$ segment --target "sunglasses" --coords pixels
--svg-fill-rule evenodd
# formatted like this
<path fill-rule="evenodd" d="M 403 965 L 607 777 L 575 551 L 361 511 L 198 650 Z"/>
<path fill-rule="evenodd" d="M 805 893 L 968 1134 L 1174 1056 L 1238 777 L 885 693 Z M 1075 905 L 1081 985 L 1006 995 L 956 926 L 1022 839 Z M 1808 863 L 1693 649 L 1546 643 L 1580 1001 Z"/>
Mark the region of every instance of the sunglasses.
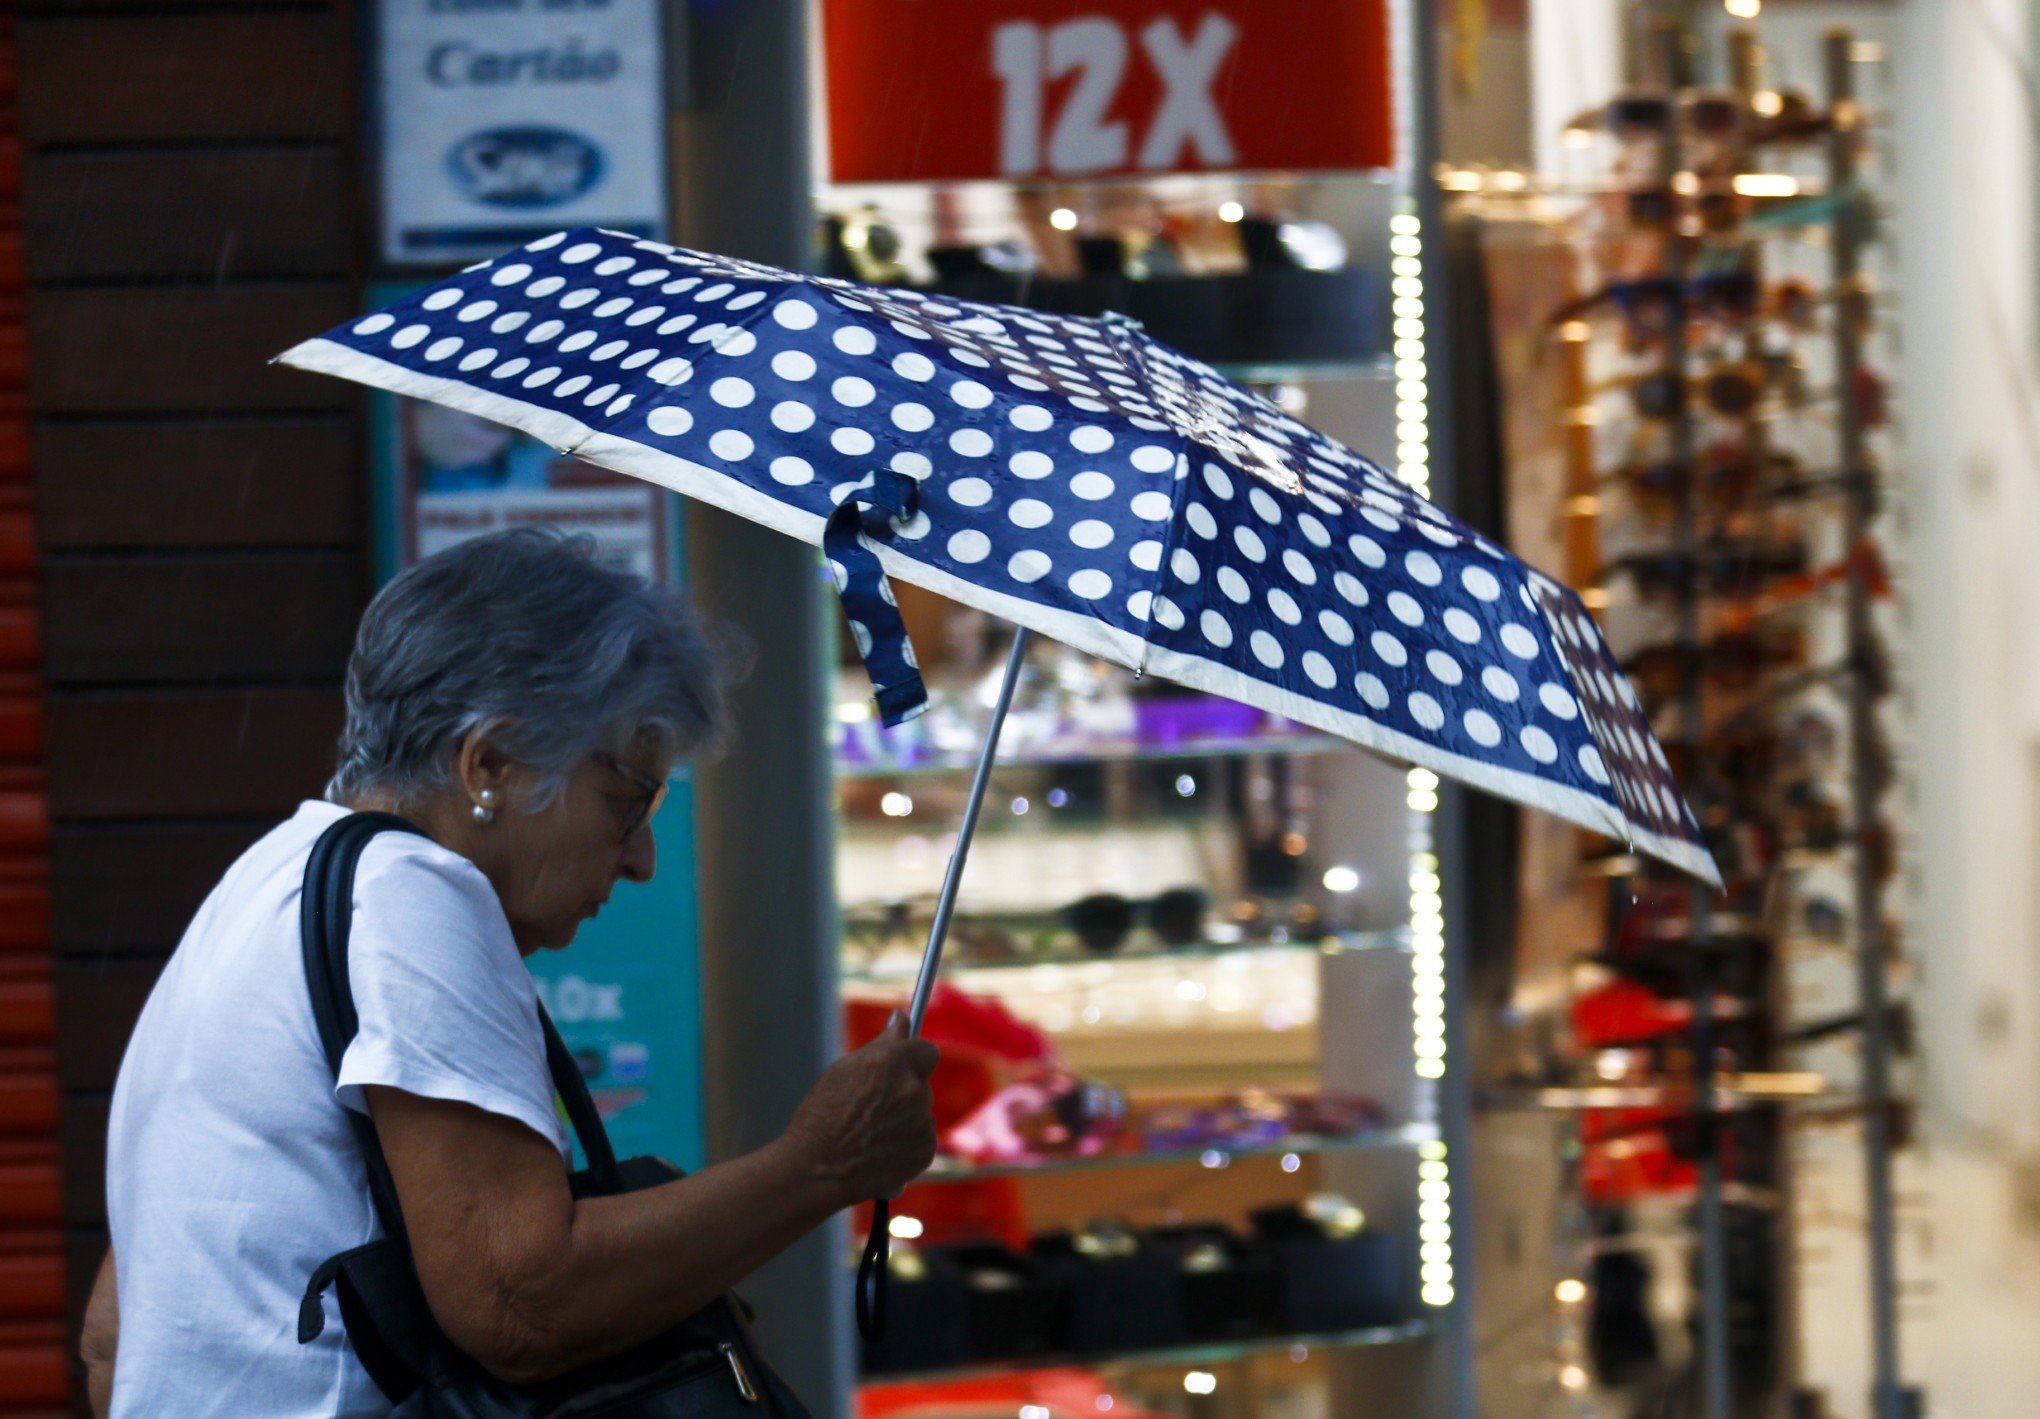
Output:
<path fill-rule="evenodd" d="M 594 757 L 638 790 L 639 795 L 623 818 L 619 841 L 626 843 L 655 815 L 664 802 L 670 787 L 669 781 L 657 779 L 623 762 L 607 752 L 597 751 Z"/>
<path fill-rule="evenodd" d="M 1062 908 L 1058 915 L 1088 951 L 1102 954 L 1117 950 L 1138 926 L 1144 926 L 1169 946 L 1189 946 L 1203 941 L 1208 901 L 1205 893 L 1194 888 L 1176 888 L 1142 901 L 1115 894 L 1094 894 Z"/>

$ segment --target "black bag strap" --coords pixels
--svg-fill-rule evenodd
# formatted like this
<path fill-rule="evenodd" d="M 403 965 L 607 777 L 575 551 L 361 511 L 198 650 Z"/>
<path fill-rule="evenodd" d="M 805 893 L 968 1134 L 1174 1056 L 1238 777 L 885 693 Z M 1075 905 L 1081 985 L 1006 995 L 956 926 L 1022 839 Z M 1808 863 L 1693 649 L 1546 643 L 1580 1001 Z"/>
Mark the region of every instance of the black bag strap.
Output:
<path fill-rule="evenodd" d="M 348 949 L 352 922 L 353 886 L 361 854 L 371 839 L 388 830 L 426 836 L 418 826 L 395 814 L 361 811 L 340 820 L 321 833 L 308 858 L 301 904 L 302 949 L 307 983 L 321 1043 L 336 1081 L 346 1049 L 358 1031 L 358 1017 L 351 994 Z M 538 1011 L 552 1081 L 588 1163 L 596 1191 L 607 1194 L 623 1190 L 614 1150 L 578 1065 L 541 1004 Z M 372 1199 L 387 1237 L 405 1238 L 396 1189 L 372 1122 L 362 1113 L 346 1110 L 368 1173 Z"/>

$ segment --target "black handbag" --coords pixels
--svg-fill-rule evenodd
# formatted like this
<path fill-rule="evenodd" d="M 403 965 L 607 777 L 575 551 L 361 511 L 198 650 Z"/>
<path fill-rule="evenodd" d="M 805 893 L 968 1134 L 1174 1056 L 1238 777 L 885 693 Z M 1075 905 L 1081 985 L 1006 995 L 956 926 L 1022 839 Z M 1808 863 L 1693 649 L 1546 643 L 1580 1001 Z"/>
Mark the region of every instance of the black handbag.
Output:
<path fill-rule="evenodd" d="M 373 1380 L 393 1405 L 392 1419 L 811 1419 L 799 1400 L 758 1354 L 747 1323 L 750 1308 L 733 1292 L 715 1300 L 678 1326 L 626 1352 L 544 1384 L 514 1387 L 492 1376 L 446 1337 L 433 1319 L 415 1271 L 392 1177 L 371 1121 L 351 1109 L 346 1112 L 362 1154 L 383 1238 L 331 1257 L 313 1273 L 300 1306 L 298 1338 L 307 1344 L 324 1329 L 323 1293 L 334 1288 L 349 1341 Z M 382 831 L 421 831 L 394 814 L 356 813 L 332 825 L 316 842 L 308 860 L 301 911 L 304 965 L 321 1043 L 335 1075 L 359 1024 L 349 986 L 348 953 L 355 871 L 366 842 Z M 684 1174 L 660 1158 L 617 1160 L 580 1070 L 541 1006 L 549 1071 L 589 1166 L 570 1178 L 575 1197 L 618 1194 L 672 1181 Z"/>

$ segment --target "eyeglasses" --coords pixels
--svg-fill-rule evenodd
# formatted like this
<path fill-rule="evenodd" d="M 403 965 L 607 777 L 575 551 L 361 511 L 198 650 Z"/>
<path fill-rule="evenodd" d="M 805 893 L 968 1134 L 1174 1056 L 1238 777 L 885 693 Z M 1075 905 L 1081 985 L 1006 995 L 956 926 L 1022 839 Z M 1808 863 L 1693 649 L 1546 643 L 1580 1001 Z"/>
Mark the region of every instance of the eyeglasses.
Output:
<path fill-rule="evenodd" d="M 620 842 L 626 842 L 655 815 L 664 802 L 671 783 L 655 778 L 626 764 L 607 752 L 597 751 L 594 757 L 638 790 L 641 796 L 633 803 L 620 835 Z"/>

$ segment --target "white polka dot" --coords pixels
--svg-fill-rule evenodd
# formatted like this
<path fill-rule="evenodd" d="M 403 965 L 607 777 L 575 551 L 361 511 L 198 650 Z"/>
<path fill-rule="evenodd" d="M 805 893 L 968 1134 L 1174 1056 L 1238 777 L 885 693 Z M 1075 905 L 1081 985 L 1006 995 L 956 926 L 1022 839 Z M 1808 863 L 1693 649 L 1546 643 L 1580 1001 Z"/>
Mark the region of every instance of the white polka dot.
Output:
<path fill-rule="evenodd" d="M 710 387 L 710 397 L 717 403 L 730 408 L 741 408 L 750 404 L 754 397 L 754 389 L 748 381 L 733 376 L 717 379 Z"/>
<path fill-rule="evenodd" d="M 395 324 L 395 318 L 387 313 L 376 313 L 358 322 L 352 329 L 352 333 L 362 336 L 375 335 Z"/>
<path fill-rule="evenodd" d="M 932 471 L 932 462 L 925 456 L 915 451 L 904 451 L 893 454 L 888 465 L 894 470 L 917 480 L 925 479 Z"/>
<path fill-rule="evenodd" d="M 464 323 L 471 323 L 483 319 L 496 312 L 499 307 L 497 301 L 485 299 L 468 305 L 458 312 L 457 318 Z"/>
<path fill-rule="evenodd" d="M 1128 558 L 1140 570 L 1152 572 L 1159 568 L 1164 547 L 1160 541 L 1150 539 L 1137 542 L 1129 549 Z"/>
<path fill-rule="evenodd" d="M 1166 521 L 1173 511 L 1170 498 L 1166 494 L 1156 491 L 1147 491 L 1137 495 L 1131 500 L 1130 509 L 1136 517 L 1150 521 Z"/>
<path fill-rule="evenodd" d="M 1151 591 L 1141 590 L 1130 597 L 1126 603 L 1128 612 L 1134 619 L 1145 622 L 1150 618 L 1153 598 Z"/>
<path fill-rule="evenodd" d="M 528 252 L 541 252 L 557 246 L 565 239 L 565 232 L 556 232 L 528 243 L 523 249 Z"/>
<path fill-rule="evenodd" d="M 1076 523 L 1070 530 L 1070 540 L 1078 546 L 1091 550 L 1097 550 L 1109 545 L 1114 538 L 1114 530 L 1109 523 L 1096 519 L 1086 519 Z"/>
<path fill-rule="evenodd" d="M 1047 430 L 1052 424 L 1052 417 L 1048 410 L 1040 406 L 1028 404 L 1023 404 L 1013 409 L 1008 416 L 1010 422 L 1017 428 L 1027 432 L 1039 432 Z"/>
<path fill-rule="evenodd" d="M 1354 557 L 1365 566 L 1372 569 L 1378 569 L 1386 565 L 1386 554 L 1378 544 L 1363 534 L 1353 534 L 1348 540 L 1349 547 Z"/>
<path fill-rule="evenodd" d="M 560 334 L 565 328 L 564 322 L 554 319 L 547 319 L 525 333 L 526 342 L 536 344 L 549 342 Z"/>
<path fill-rule="evenodd" d="M 1282 560 L 1285 569 L 1292 578 L 1306 586 L 1315 585 L 1317 578 L 1317 572 L 1310 559 L 1298 550 L 1292 548 L 1284 552 Z"/>
<path fill-rule="evenodd" d="M 459 337 L 448 336 L 434 342 L 424 353 L 424 358 L 429 361 L 436 361 L 448 358 L 462 348 L 464 341 Z"/>
<path fill-rule="evenodd" d="M 599 254 L 601 249 L 598 244 L 591 242 L 583 242 L 567 249 L 560 258 L 564 263 L 575 264 L 584 263 Z"/>
<path fill-rule="evenodd" d="M 1321 549 L 1329 548 L 1331 544 L 1331 535 L 1318 518 L 1308 513 L 1301 513 L 1296 517 L 1297 524 L 1308 540 Z"/>
<path fill-rule="evenodd" d="M 673 357 L 654 365 L 647 373 L 647 377 L 653 381 L 670 387 L 684 383 L 691 378 L 693 367 L 690 361 L 679 357 Z"/>
<path fill-rule="evenodd" d="M 1171 554 L 1170 561 L 1171 572 L 1176 580 L 1185 584 L 1195 584 L 1201 577 L 1201 568 L 1196 556 L 1186 548 L 1179 547 Z"/>
<path fill-rule="evenodd" d="M 1078 474 L 1070 480 L 1070 490 L 1076 497 L 1089 501 L 1097 501 L 1110 497 L 1114 490 L 1113 480 L 1102 472 L 1088 471 Z"/>
<path fill-rule="evenodd" d="M 1397 517 L 1376 507 L 1369 506 L 1361 509 L 1361 517 L 1382 532 L 1395 533 L 1401 530 L 1401 522 Z"/>
<path fill-rule="evenodd" d="M 1443 581 L 1443 574 L 1435 558 L 1426 552 L 1414 551 L 1406 555 L 1404 560 L 1405 570 L 1415 581 L 1427 586 L 1437 586 Z"/>
<path fill-rule="evenodd" d="M 709 442 L 710 449 L 718 458 L 731 462 L 740 461 L 750 456 L 754 447 L 753 441 L 748 435 L 736 430 L 721 430 L 712 436 Z"/>
<path fill-rule="evenodd" d="M 557 397 L 564 398 L 570 397 L 578 393 L 592 382 L 587 375 L 576 375 L 562 382 L 555 388 L 554 393 Z"/>
<path fill-rule="evenodd" d="M 1104 572 L 1094 569 L 1084 569 L 1069 577 L 1068 586 L 1074 595 L 1087 600 L 1097 600 L 1109 595 L 1112 589 L 1112 578 Z"/>
<path fill-rule="evenodd" d="M 630 316 L 625 322 L 626 326 L 634 328 L 650 323 L 662 316 L 666 312 L 664 307 L 654 305 L 641 308 Z"/>
<path fill-rule="evenodd" d="M 1444 626 L 1450 634 L 1463 643 L 1471 645 L 1478 642 L 1482 635 L 1480 624 L 1474 617 L 1462 609 L 1454 607 L 1445 611 L 1442 618 Z"/>
<path fill-rule="evenodd" d="M 512 377 L 520 373 L 529 366 L 530 361 L 523 357 L 517 357 L 491 371 L 491 378 L 498 379 L 504 379 Z"/>
<path fill-rule="evenodd" d="M 1475 709 L 1465 712 L 1462 721 L 1467 733 L 1476 743 L 1492 749 L 1502 741 L 1502 729 L 1493 716 L 1482 710 Z"/>
<path fill-rule="evenodd" d="M 1279 619 L 1291 626 L 1299 625 L 1302 620 L 1302 611 L 1293 597 L 1284 590 L 1278 588 L 1268 591 L 1267 600 L 1270 608 Z"/>
<path fill-rule="evenodd" d="M 1503 646 L 1512 654 L 1521 659 L 1534 659 L 1539 653 L 1538 643 L 1534 635 L 1526 628 L 1518 623 L 1511 622 L 1504 625 L 1499 633 Z"/>
<path fill-rule="evenodd" d="M 1233 486 L 1230 478 L 1222 468 L 1212 463 L 1206 463 L 1203 467 L 1203 477 L 1207 486 L 1214 495 L 1222 499 L 1230 499 L 1233 494 Z"/>
<path fill-rule="evenodd" d="M 1025 583 L 1032 583 L 1047 575 L 1052 568 L 1052 561 L 1046 553 L 1036 549 L 1028 549 L 1015 554 L 1008 562 L 1008 574 L 1015 580 Z"/>
<path fill-rule="evenodd" d="M 1349 603 L 1357 607 L 1365 607 L 1370 601 L 1369 593 L 1363 584 L 1349 573 L 1340 571 L 1334 574 L 1333 585 L 1339 595 Z"/>
<path fill-rule="evenodd" d="M 1235 603 L 1243 605 L 1250 601 L 1252 596 L 1251 586 L 1238 570 L 1229 566 L 1222 566 L 1216 574 L 1216 582 L 1222 593 Z M 1179 550 L 1177 556 L 1187 556 L 1186 552 Z"/>
<path fill-rule="evenodd" d="M 1555 762 L 1559 755 L 1558 744 L 1548 732 L 1538 726 L 1528 726 L 1519 732 L 1519 740 L 1526 754 L 1536 762 L 1547 765 Z"/>
<path fill-rule="evenodd" d="M 753 291 L 736 296 L 726 303 L 726 309 L 730 311 L 740 311 L 751 308 L 768 298 L 765 292 Z M 632 277 L 633 284 L 643 283 L 644 276 Z"/>
<path fill-rule="evenodd" d="M 718 335 L 713 346 L 717 353 L 730 358 L 739 358 L 749 355 L 757 348 L 757 338 L 748 330 L 739 329 Z"/>
<path fill-rule="evenodd" d="M 1414 598 L 1403 592 L 1397 591 L 1389 594 L 1386 603 L 1387 608 L 1396 619 L 1407 626 L 1414 627 L 1420 625 L 1424 620 L 1424 613 L 1422 607 Z"/>
<path fill-rule="evenodd" d="M 695 323 L 697 317 L 691 314 L 681 314 L 660 324 L 656 333 L 662 336 L 670 335 L 686 329 Z"/>
<path fill-rule="evenodd" d="M 1448 686 L 1456 686 L 1463 681 L 1464 673 L 1461 667 L 1455 659 L 1444 651 L 1434 649 L 1426 653 L 1426 665 L 1432 675 L 1442 683 Z"/>
<path fill-rule="evenodd" d="M 702 303 L 720 301 L 734 290 L 734 286 L 727 282 L 718 282 L 696 292 L 693 298 L 697 303 Z"/>
<path fill-rule="evenodd" d="M 913 402 L 904 402 L 894 406 L 890 415 L 892 423 L 904 432 L 913 433 L 923 432 L 934 425 L 934 415 L 926 406 Z"/>
<path fill-rule="evenodd" d="M 559 348 L 562 353 L 573 353 L 592 345 L 598 337 L 591 331 L 579 331 L 562 341 Z"/>
<path fill-rule="evenodd" d="M 1130 456 L 1130 463 L 1139 471 L 1155 474 L 1167 472 L 1174 468 L 1177 456 L 1166 447 L 1151 444 L 1137 447 Z"/>
<path fill-rule="evenodd" d="M 769 473 L 775 481 L 787 486 L 803 486 L 813 481 L 815 474 L 812 465 L 803 459 L 791 456 L 783 456 L 774 459 L 769 466 Z"/>
<path fill-rule="evenodd" d="M 1318 623 L 1324 635 L 1333 642 L 1343 647 L 1352 645 L 1355 638 L 1353 629 L 1349 621 L 1338 613 L 1331 610 L 1322 610 L 1318 616 Z"/>
<path fill-rule="evenodd" d="M 524 388 L 539 388 L 558 378 L 561 372 L 558 366 L 549 366 L 534 371 L 522 380 Z"/>
<path fill-rule="evenodd" d="M 847 326 L 838 329 L 833 335 L 833 345 L 842 352 L 855 356 L 870 355 L 876 349 L 876 338 L 871 332 L 860 327 Z"/>
<path fill-rule="evenodd" d="M 1354 682 L 1356 690 L 1367 704 L 1377 710 L 1385 708 L 1389 702 L 1390 696 L 1384 683 L 1376 676 L 1370 673 L 1363 672 L 1357 675 Z"/>
<path fill-rule="evenodd" d="M 816 364 L 812 357 L 803 351 L 782 351 L 773 357 L 771 367 L 774 373 L 783 379 L 794 382 L 806 381 L 816 372 Z"/>
<path fill-rule="evenodd" d="M 1215 610 L 1207 609 L 1200 614 L 1199 627 L 1205 639 L 1213 645 L 1222 649 L 1231 645 L 1233 638 L 1232 627 L 1225 617 Z"/>
<path fill-rule="evenodd" d="M 613 418 L 632 406 L 635 401 L 635 394 L 624 394 L 609 405 L 604 411 L 605 416 Z"/>
<path fill-rule="evenodd" d="M 555 275 L 540 278 L 527 287 L 525 293 L 527 297 L 538 299 L 550 297 L 566 285 L 565 278 Z"/>
<path fill-rule="evenodd" d="M 593 288 L 583 288 L 570 293 L 560 300 L 561 309 L 572 311 L 588 305 L 598 299 L 601 293 Z"/>
<path fill-rule="evenodd" d="M 1190 503 L 1185 514 L 1186 521 L 1193 533 L 1206 540 L 1216 539 L 1217 534 L 1217 525 L 1215 519 L 1209 510 L 1199 503 Z"/>
<path fill-rule="evenodd" d="M 1032 450 L 1015 453 L 1009 461 L 1009 469 L 1016 476 L 1025 479 L 1037 479 L 1045 477 L 1053 472 L 1053 463 L 1047 454 Z"/>
<path fill-rule="evenodd" d="M 1539 699 L 1546 710 L 1561 720 L 1570 721 L 1577 717 L 1578 705 L 1573 695 L 1558 683 L 1547 682 L 1539 687 Z"/>
<path fill-rule="evenodd" d="M 412 324 L 404 328 L 391 338 L 392 345 L 401 349 L 411 348 L 424 340 L 430 333 L 430 328 L 423 324 Z"/>
<path fill-rule="evenodd" d="M 506 334 L 514 331 L 526 324 L 530 318 L 529 312 L 521 311 L 513 311 L 500 316 L 491 323 L 490 328 L 493 333 Z"/>
<path fill-rule="evenodd" d="M 770 417 L 774 426 L 784 432 L 791 433 L 803 432 L 815 423 L 815 414 L 811 407 L 798 401 L 783 401 L 774 405 Z"/>
<path fill-rule="evenodd" d="M 835 380 L 831 387 L 832 396 L 837 402 L 849 407 L 862 407 L 871 403 L 875 396 L 875 389 L 871 382 L 860 377 L 846 376 Z"/>
<path fill-rule="evenodd" d="M 459 368 L 463 371 L 471 371 L 492 363 L 499 352 L 492 348 L 482 348 L 471 352 L 460 361 Z"/>
<path fill-rule="evenodd" d="M 693 428 L 694 420 L 690 411 L 683 407 L 673 406 L 662 406 L 652 410 L 647 416 L 647 426 L 653 433 L 669 437 L 683 435 Z"/>
<path fill-rule="evenodd" d="M 1168 631 L 1177 631 L 1182 629 L 1186 622 L 1184 613 L 1174 601 L 1165 596 L 1156 596 L 1153 602 L 1152 609 L 1155 622 Z"/>
<path fill-rule="evenodd" d="M 1485 568 L 1470 566 L 1462 570 L 1461 581 L 1468 593 L 1483 601 L 1494 601 L 1501 595 L 1501 586 L 1499 580 Z"/>
<path fill-rule="evenodd" d="M 590 356 L 591 360 L 600 362 L 612 359 L 629 347 L 629 341 L 622 339 L 616 339 L 605 343 L 592 352 Z"/>
<path fill-rule="evenodd" d="M 1482 672 L 1481 680 L 1483 686 L 1491 696 L 1506 703 L 1514 703 L 1520 696 L 1520 687 L 1514 676 L 1498 666 L 1488 666 Z"/>
<path fill-rule="evenodd" d="M 1418 692 L 1410 695 L 1407 704 L 1411 716 L 1423 729 L 1436 731 L 1445 723 L 1445 713 L 1438 701 L 1427 693 Z"/>
<path fill-rule="evenodd" d="M 980 507 L 990 502 L 992 497 L 992 486 L 984 478 L 968 477 L 949 483 L 947 490 L 949 497 L 960 505 L 968 507 Z"/>
<path fill-rule="evenodd" d="M 992 393 L 984 384 L 971 380 L 963 380 L 952 385 L 949 392 L 951 399 L 960 406 L 969 409 L 982 409 L 992 402 Z"/>
<path fill-rule="evenodd" d="M 1370 644 L 1375 656 L 1390 666 L 1401 667 L 1408 662 L 1408 653 L 1402 643 L 1392 635 L 1384 631 L 1375 631 L 1370 638 Z"/>
<path fill-rule="evenodd" d="M 1610 776 L 1600 753 L 1594 745 L 1582 745 L 1578 753 L 1578 759 L 1582 769 L 1594 783 L 1605 786 L 1610 783 Z"/>
<path fill-rule="evenodd" d="M 1112 434 L 1101 426 L 1085 425 L 1073 430 L 1070 436 L 1070 442 L 1078 451 L 1088 454 L 1101 453 L 1111 448 L 1114 442 Z"/>
<path fill-rule="evenodd" d="M 619 255 L 604 260 L 594 268 L 595 275 L 608 276 L 618 274 L 636 265 L 635 258 Z"/>
<path fill-rule="evenodd" d="M 990 539 L 983 533 L 976 530 L 963 530 L 951 536 L 947 544 L 947 552 L 952 560 L 965 564 L 975 564 L 984 560 L 991 550 Z"/>
<path fill-rule="evenodd" d="M 1008 517 L 1015 525 L 1025 529 L 1033 529 L 1047 525 L 1053 518 L 1053 511 L 1047 503 L 1036 499 L 1019 499 L 1008 508 Z"/>
<path fill-rule="evenodd" d="M 850 457 L 860 457 L 870 453 L 875 446 L 875 440 L 866 430 L 852 427 L 843 427 L 833 431 L 830 438 L 831 446 L 838 452 Z"/>
<path fill-rule="evenodd" d="M 786 299 L 775 305 L 771 313 L 774 320 L 778 325 L 791 330 L 805 330 L 813 327 L 817 321 L 817 313 L 811 305 L 798 299 Z"/>
<path fill-rule="evenodd" d="M 498 286 L 508 286 L 522 281 L 531 275 L 533 267 L 523 263 L 514 263 L 497 269 L 491 274 L 491 282 Z"/>
<path fill-rule="evenodd" d="M 1265 545 L 1260 537 L 1250 528 L 1242 526 L 1235 528 L 1234 540 L 1241 553 L 1256 564 L 1265 561 L 1267 553 Z"/>
<path fill-rule="evenodd" d="M 610 318 L 629 308 L 634 302 L 628 297 L 617 296 L 597 307 L 592 313 L 594 317 L 602 319 Z"/>
<path fill-rule="evenodd" d="M 1333 687 L 1337 678 L 1335 669 L 1327 658 L 1317 651 L 1308 651 L 1301 658 L 1300 663 L 1307 677 L 1322 689 L 1329 689 Z"/>
<path fill-rule="evenodd" d="M 1249 491 L 1249 502 L 1256 514 L 1271 525 L 1279 523 L 1281 518 L 1280 508 L 1271 495 L 1261 488 L 1255 487 Z"/>
<path fill-rule="evenodd" d="M 958 455 L 969 458 L 979 458 L 991 453 L 994 444 L 989 434 L 980 429 L 958 429 L 950 436 L 949 446 Z"/>
<path fill-rule="evenodd" d="M 1251 652 L 1260 663 L 1270 669 L 1280 668 L 1285 658 L 1283 649 L 1278 639 L 1267 630 L 1256 630 L 1250 635 L 1249 644 Z"/>

